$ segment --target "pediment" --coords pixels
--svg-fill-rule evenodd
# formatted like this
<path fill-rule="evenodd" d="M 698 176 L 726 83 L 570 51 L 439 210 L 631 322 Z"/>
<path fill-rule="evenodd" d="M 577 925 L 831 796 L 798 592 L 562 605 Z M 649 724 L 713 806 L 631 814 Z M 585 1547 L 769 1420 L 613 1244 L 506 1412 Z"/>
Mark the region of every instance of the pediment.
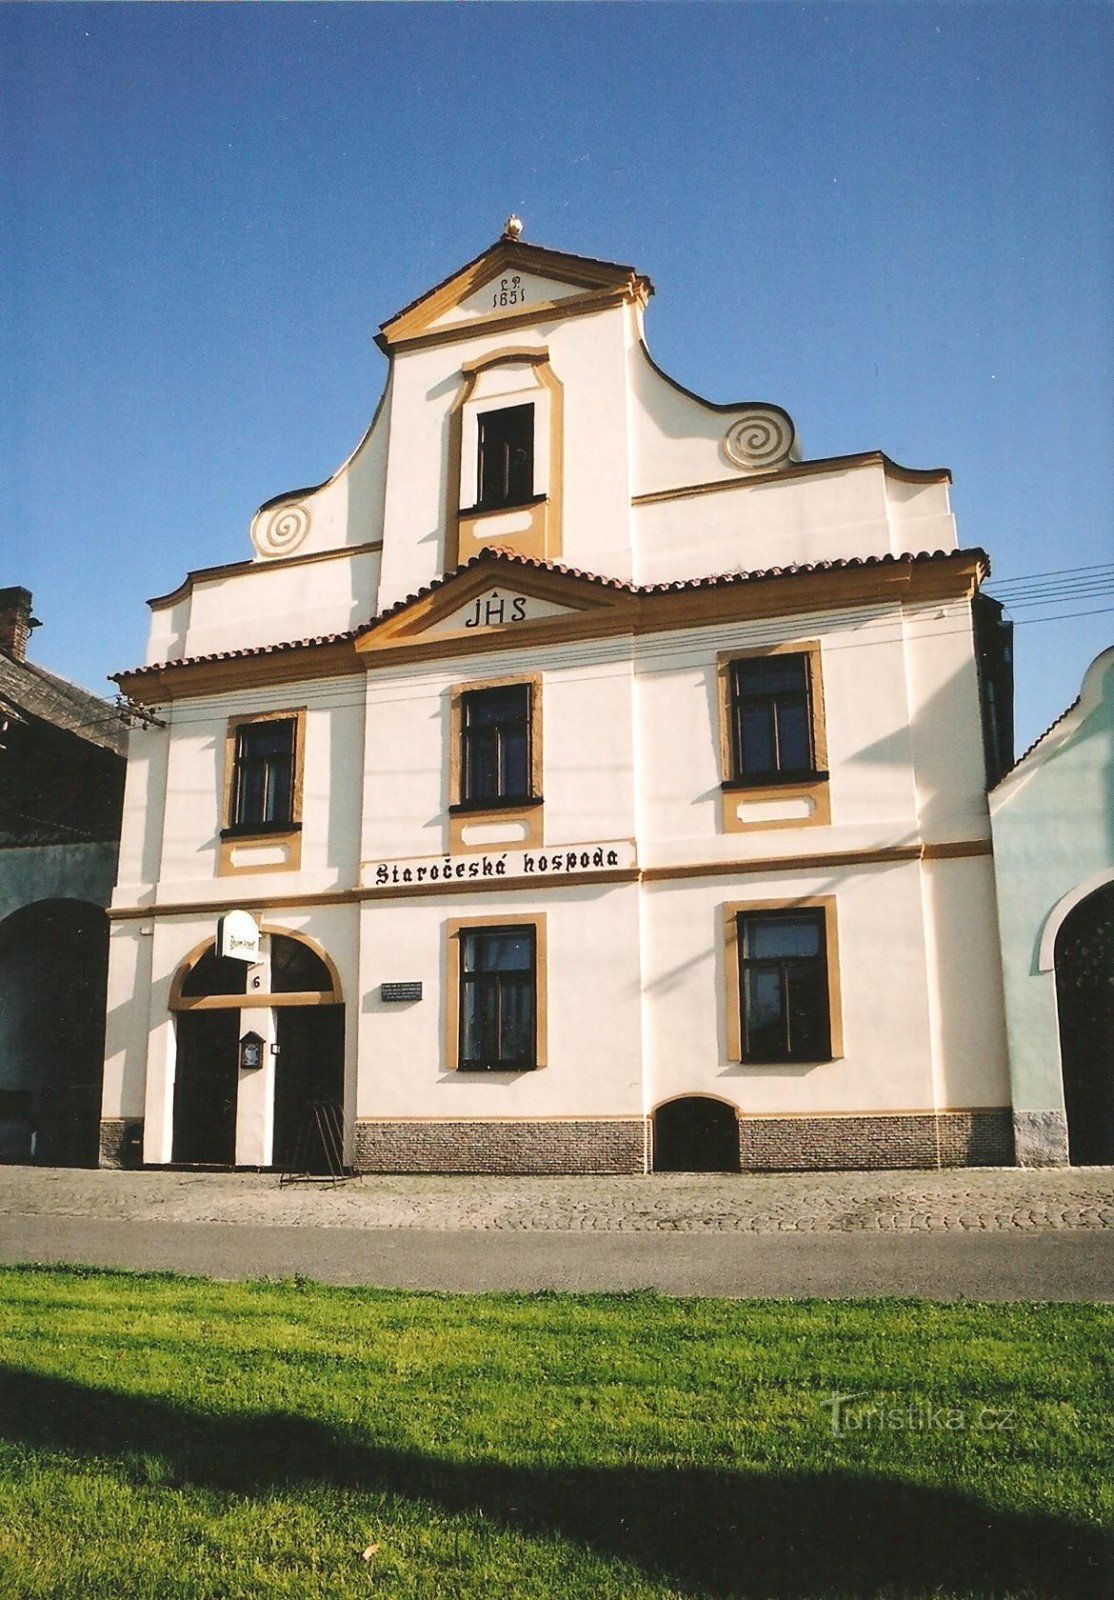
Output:
<path fill-rule="evenodd" d="M 378 342 L 386 350 L 422 337 L 451 337 L 454 332 L 470 333 L 486 326 L 531 321 L 561 308 L 558 315 L 618 298 L 652 294 L 652 285 L 630 267 L 554 251 L 505 238 L 382 324 Z"/>
<path fill-rule="evenodd" d="M 401 605 L 364 629 L 355 646 L 360 653 L 406 649 L 422 654 L 459 653 L 462 648 L 509 648 L 611 628 L 635 606 L 631 592 L 602 580 L 545 567 L 530 567 L 504 555 L 482 555 L 433 589 Z"/>

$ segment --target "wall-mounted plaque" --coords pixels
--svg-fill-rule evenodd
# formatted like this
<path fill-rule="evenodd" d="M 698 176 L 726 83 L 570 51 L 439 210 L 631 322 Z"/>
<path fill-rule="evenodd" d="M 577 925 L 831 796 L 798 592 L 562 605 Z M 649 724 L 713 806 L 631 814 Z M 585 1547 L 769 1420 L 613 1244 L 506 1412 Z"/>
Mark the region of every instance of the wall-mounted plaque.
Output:
<path fill-rule="evenodd" d="M 400 982 L 383 982 L 380 987 L 380 1002 L 405 1002 L 420 1001 L 422 997 L 422 981 L 402 981 Z"/>

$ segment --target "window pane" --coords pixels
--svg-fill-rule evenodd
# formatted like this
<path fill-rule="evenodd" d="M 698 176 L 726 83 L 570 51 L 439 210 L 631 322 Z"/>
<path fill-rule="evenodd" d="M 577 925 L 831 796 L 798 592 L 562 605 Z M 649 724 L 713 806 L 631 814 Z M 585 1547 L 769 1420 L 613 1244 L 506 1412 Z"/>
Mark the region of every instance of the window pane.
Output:
<path fill-rule="evenodd" d="M 775 711 L 777 734 L 777 767 L 779 771 L 810 771 L 812 764 L 811 744 L 808 709 L 803 699 L 777 705 Z"/>
<path fill-rule="evenodd" d="M 277 935 L 271 937 L 271 988 L 273 993 L 304 992 L 327 992 L 333 990 L 332 978 L 324 961 L 309 947 L 297 940 Z"/>
<path fill-rule="evenodd" d="M 534 1064 L 534 1013 L 533 984 L 527 979 L 507 977 L 500 981 L 500 1048 L 499 1059 L 509 1064 Z"/>
<path fill-rule="evenodd" d="M 463 983 L 461 997 L 461 1059 L 464 1064 L 475 1063 L 486 1064 L 494 1059 L 497 1045 L 497 992 L 493 983 L 480 979 Z"/>
<path fill-rule="evenodd" d="M 742 919 L 743 935 L 743 953 L 747 958 L 760 959 L 819 956 L 821 947 L 820 914 L 805 914 L 798 917 L 744 915 Z"/>
<path fill-rule="evenodd" d="M 811 771 L 813 767 L 812 732 L 808 690 L 808 660 L 802 653 L 743 659 L 732 664 L 732 689 L 736 748 L 733 753 L 736 778 L 753 780 Z"/>
<path fill-rule="evenodd" d="M 749 968 L 743 976 L 744 1054 L 752 1058 L 779 1058 L 784 1056 L 786 1049 L 786 1033 L 780 968 Z"/>
<path fill-rule="evenodd" d="M 479 418 L 479 505 L 493 505 L 515 503 L 531 498 L 533 491 L 533 452 L 534 408 L 531 403 L 482 414 Z"/>
<path fill-rule="evenodd" d="M 826 977 L 818 961 L 804 966 L 791 965 L 787 970 L 789 1050 L 798 1059 L 826 1059 L 830 1054 L 830 1043 L 826 986 Z"/>
<path fill-rule="evenodd" d="M 234 820 L 239 823 L 257 822 L 263 820 L 265 788 L 265 770 L 259 763 L 240 767 L 238 778 L 238 787 L 236 813 Z"/>
<path fill-rule="evenodd" d="M 489 973 L 514 971 L 529 972 L 533 964 L 534 932 L 533 927 L 521 929 L 507 929 L 464 932 L 461 936 L 463 951 L 463 969 L 466 973 L 479 972 Z"/>
<path fill-rule="evenodd" d="M 530 794 L 529 767 L 529 747 L 530 688 L 525 683 L 490 690 L 474 691 L 463 696 L 463 768 L 460 796 L 467 801 L 524 798 Z"/>
<path fill-rule="evenodd" d="M 231 995 L 246 993 L 248 963 L 229 957 L 222 957 L 217 954 L 215 947 L 211 947 L 199 959 L 183 980 L 181 990 L 182 996 Z"/>
<path fill-rule="evenodd" d="M 532 928 L 520 932 L 496 934 L 487 938 L 485 959 L 487 971 L 510 972 L 528 972 L 532 969 L 534 940 Z"/>
<path fill-rule="evenodd" d="M 465 708 L 466 722 L 469 728 L 490 727 L 513 722 L 525 722 L 528 714 L 528 684 L 518 684 L 491 690 L 482 690 L 468 693 L 465 697 Z"/>
<path fill-rule="evenodd" d="M 499 798 L 499 787 L 498 758 L 499 752 L 498 735 L 494 729 L 473 730 L 466 735 L 464 780 L 462 788 L 463 798 L 470 800 Z"/>
<path fill-rule="evenodd" d="M 740 695 L 767 695 L 787 691 L 803 691 L 806 687 L 806 657 L 802 654 L 781 654 L 764 657 L 747 658 L 734 662 L 737 691 Z"/>
<path fill-rule="evenodd" d="M 292 774 L 290 761 L 287 759 L 268 762 L 266 794 L 263 820 L 269 822 L 288 822 L 291 817 Z"/>
<path fill-rule="evenodd" d="M 529 972 L 533 966 L 534 930 L 531 926 L 520 929 L 504 929 L 464 931 L 461 936 L 463 971 L 467 973 Z"/>
<path fill-rule="evenodd" d="M 246 725 L 240 729 L 240 751 L 243 759 L 256 760 L 268 756 L 288 754 L 292 743 L 293 721 L 277 720 Z"/>
<path fill-rule="evenodd" d="M 295 723 L 292 718 L 243 725 L 237 731 L 235 795 L 233 823 L 243 825 L 281 824 L 291 821 L 292 813 Z"/>
<path fill-rule="evenodd" d="M 511 727 L 502 740 L 502 756 L 501 793 L 504 797 L 525 796 L 529 795 L 528 768 L 528 744 L 525 727 Z"/>
<path fill-rule="evenodd" d="M 773 725 L 769 710 L 765 705 L 741 707 L 739 715 L 740 739 L 741 744 L 740 763 L 743 774 L 767 773 L 776 771 L 777 766 L 773 733 Z"/>

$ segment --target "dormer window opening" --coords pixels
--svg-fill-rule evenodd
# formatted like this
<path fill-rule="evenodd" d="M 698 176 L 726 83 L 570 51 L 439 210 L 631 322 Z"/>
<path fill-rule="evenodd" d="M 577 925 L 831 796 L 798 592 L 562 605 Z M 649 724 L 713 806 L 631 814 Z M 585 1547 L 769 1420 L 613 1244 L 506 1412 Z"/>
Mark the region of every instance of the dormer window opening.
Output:
<path fill-rule="evenodd" d="M 479 445 L 478 472 L 479 495 L 477 505 L 486 509 L 519 505 L 530 501 L 534 494 L 534 404 L 523 404 L 483 413 L 478 418 Z"/>

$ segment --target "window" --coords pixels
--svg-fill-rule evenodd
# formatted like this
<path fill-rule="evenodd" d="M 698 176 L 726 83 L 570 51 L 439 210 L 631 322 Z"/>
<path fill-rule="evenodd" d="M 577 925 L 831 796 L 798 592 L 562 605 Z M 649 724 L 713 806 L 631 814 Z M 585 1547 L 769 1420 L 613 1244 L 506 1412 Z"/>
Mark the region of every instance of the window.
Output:
<path fill-rule="evenodd" d="M 531 684 L 521 683 L 465 692 L 461 697 L 461 748 L 460 803 L 467 806 L 511 804 L 531 800 Z"/>
<path fill-rule="evenodd" d="M 235 732 L 235 764 L 230 825 L 233 830 L 261 830 L 289 827 L 294 819 L 294 770 L 297 722 L 293 716 L 240 723 Z"/>
<path fill-rule="evenodd" d="M 809 656 L 804 653 L 776 653 L 734 659 L 730 664 L 730 699 L 731 781 L 738 784 L 759 785 L 808 780 L 816 771 Z"/>
<path fill-rule="evenodd" d="M 537 967 L 536 930 L 532 923 L 499 927 L 464 927 L 459 930 L 459 1069 L 480 1071 L 533 1069 L 537 1064 Z"/>
<path fill-rule="evenodd" d="M 743 1062 L 764 1063 L 829 1060 L 833 1055 L 828 963 L 827 915 L 824 907 L 740 912 L 736 913 L 736 928 L 740 1014 L 740 1055 Z"/>
<path fill-rule="evenodd" d="M 480 414 L 478 421 L 479 450 L 478 469 L 478 506 L 483 509 L 517 505 L 532 500 L 534 493 L 534 405 L 524 404 Z"/>

